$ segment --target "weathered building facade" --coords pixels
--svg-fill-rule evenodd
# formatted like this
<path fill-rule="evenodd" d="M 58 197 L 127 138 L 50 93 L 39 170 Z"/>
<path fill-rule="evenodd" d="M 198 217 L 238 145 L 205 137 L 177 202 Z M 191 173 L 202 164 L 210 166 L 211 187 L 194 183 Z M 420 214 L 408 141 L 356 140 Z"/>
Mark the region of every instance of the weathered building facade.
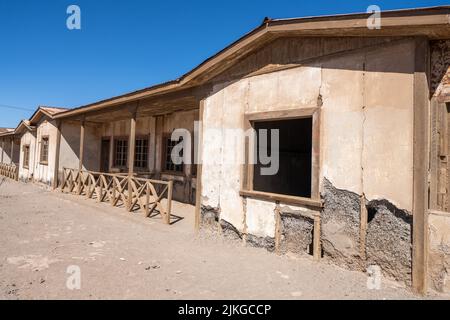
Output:
<path fill-rule="evenodd" d="M 14 133 L 14 129 L 6 128 L 0 128 L 0 163 L 7 164 L 17 164 L 19 159 L 19 152 L 18 145 L 19 141 Z"/>
<path fill-rule="evenodd" d="M 279 253 L 290 252 L 313 255 L 315 259 L 325 258 L 348 268 L 362 271 L 373 264 L 379 266 L 385 275 L 409 283 L 420 293 L 432 288 L 441 291 L 449 291 L 450 254 L 450 169 L 448 160 L 450 84 L 449 80 L 450 52 L 450 7 L 383 12 L 380 29 L 367 29 L 367 14 L 267 21 L 178 80 L 74 109 L 47 114 L 42 110 L 15 130 L 21 135 L 21 178 L 64 186 L 65 167 L 99 176 L 99 172 L 136 177 L 173 181 L 173 196 L 176 200 L 196 204 L 196 229 L 216 231 L 222 235 Z M 196 163 L 175 164 L 170 157 L 174 144 L 170 134 L 180 127 L 198 136 Z M 278 170 L 269 176 L 262 173 L 268 165 L 259 154 L 252 160 L 255 150 L 262 149 L 270 155 L 270 146 L 261 137 L 249 135 L 239 140 L 234 133 L 252 131 L 279 132 Z M 56 142 L 49 144 L 47 166 L 34 162 L 33 170 L 25 167 L 25 150 L 30 157 L 39 159 L 44 137 Z"/>
<path fill-rule="evenodd" d="M 29 120 L 25 120 L 21 122 L 15 131 L 20 140 L 19 179 L 26 181 L 30 180 L 48 185 L 52 185 L 54 180 L 55 170 L 55 158 L 58 151 L 59 153 L 57 142 L 57 125 L 52 115 L 67 110 L 63 108 L 45 107 L 39 107 Z"/>

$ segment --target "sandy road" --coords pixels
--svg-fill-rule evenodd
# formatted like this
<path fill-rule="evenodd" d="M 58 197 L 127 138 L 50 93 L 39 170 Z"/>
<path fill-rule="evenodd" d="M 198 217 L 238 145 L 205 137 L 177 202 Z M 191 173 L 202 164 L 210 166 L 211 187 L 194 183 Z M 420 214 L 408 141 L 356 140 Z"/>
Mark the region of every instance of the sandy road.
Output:
<path fill-rule="evenodd" d="M 366 275 L 341 269 L 325 262 L 315 263 L 308 257 L 277 256 L 262 249 L 251 248 L 205 237 L 195 237 L 193 230 L 193 207 L 175 203 L 174 212 L 186 218 L 171 226 L 163 225 L 159 219 L 145 219 L 139 213 L 130 214 L 119 208 L 114 208 L 105 203 L 100 204 L 82 197 L 47 191 L 38 186 L 5 180 L 0 187 L 0 299 L 319 299 L 406 299 L 415 298 L 408 290 L 395 282 L 383 281 L 381 290 L 368 290 Z M 69 290 L 67 284 L 69 267 L 80 270 L 81 289 Z"/>

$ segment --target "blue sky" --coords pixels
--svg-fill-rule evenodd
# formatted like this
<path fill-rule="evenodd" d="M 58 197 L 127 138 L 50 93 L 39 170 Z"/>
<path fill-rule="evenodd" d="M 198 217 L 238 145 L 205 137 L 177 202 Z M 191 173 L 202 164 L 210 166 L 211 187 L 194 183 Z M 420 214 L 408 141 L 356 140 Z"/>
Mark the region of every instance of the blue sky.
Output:
<path fill-rule="evenodd" d="M 283 18 L 345 13 L 364 12 L 369 5 L 376 4 L 384 10 L 443 5 L 450 1 L 412 1 L 318 0 L 314 1 L 284 0 L 273 1 L 259 0 L 190 1 L 112 0 L 27 0 L 1 0 L 0 5 L 0 127 L 15 127 L 21 119 L 29 117 L 38 105 L 76 107 L 179 77 L 212 55 L 260 24 L 265 16 L 273 18 Z M 76 3 L 81 9 L 81 30 L 70 30 L 66 29 L 67 7 Z"/>

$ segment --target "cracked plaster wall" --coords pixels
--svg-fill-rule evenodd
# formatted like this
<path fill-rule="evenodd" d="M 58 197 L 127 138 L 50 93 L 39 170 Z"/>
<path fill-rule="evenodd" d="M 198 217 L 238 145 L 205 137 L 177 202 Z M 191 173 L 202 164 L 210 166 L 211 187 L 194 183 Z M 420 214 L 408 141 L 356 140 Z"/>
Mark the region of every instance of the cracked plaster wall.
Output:
<path fill-rule="evenodd" d="M 244 200 L 239 195 L 241 184 L 241 165 L 229 163 L 232 158 L 242 156 L 244 149 L 243 143 L 226 136 L 226 128 L 243 129 L 243 118 L 245 113 L 316 107 L 321 99 L 321 126 L 320 130 L 321 146 L 321 164 L 320 181 L 327 179 L 336 188 L 367 197 L 368 201 L 386 199 L 402 210 L 411 213 L 412 205 L 413 155 L 412 151 L 414 44 L 408 40 L 389 45 L 371 48 L 333 57 L 322 58 L 291 69 L 268 73 L 217 85 L 205 102 L 203 142 L 202 205 L 220 209 L 220 219 L 230 224 L 240 233 L 263 239 L 273 239 L 275 231 L 275 203 L 253 199 Z M 340 252 L 343 263 L 349 263 L 358 250 L 359 234 L 355 228 L 348 253 Z M 343 208 L 345 214 L 352 217 L 351 223 L 359 227 L 359 211 L 350 206 Z M 345 236 L 334 223 L 328 224 L 325 218 L 323 233 L 332 232 Z M 329 209 L 328 214 L 332 216 L 337 212 Z"/>

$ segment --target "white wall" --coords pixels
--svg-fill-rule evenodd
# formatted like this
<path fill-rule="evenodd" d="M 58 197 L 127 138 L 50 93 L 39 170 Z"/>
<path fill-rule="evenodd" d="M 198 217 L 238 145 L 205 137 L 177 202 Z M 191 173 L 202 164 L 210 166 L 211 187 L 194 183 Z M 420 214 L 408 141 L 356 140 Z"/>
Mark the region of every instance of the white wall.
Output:
<path fill-rule="evenodd" d="M 231 83 L 217 84 L 205 103 L 204 118 L 202 190 L 202 205 L 221 208 L 221 218 L 233 224 L 238 230 L 243 231 L 245 225 L 259 235 L 273 236 L 273 231 L 267 229 L 266 223 L 256 224 L 262 212 L 273 212 L 274 204 L 252 199 L 248 205 L 245 220 L 239 191 L 241 183 L 241 165 L 221 165 L 226 158 L 243 152 L 243 144 L 237 144 L 223 135 L 223 128 L 243 128 L 243 114 L 253 112 L 316 107 L 320 93 L 323 104 L 321 111 L 321 160 L 320 177 L 329 179 L 336 188 L 365 194 L 369 201 L 380 198 L 389 200 L 401 209 L 412 211 L 412 145 L 414 47 L 412 42 L 402 42 L 384 47 L 321 59 L 296 68 L 254 76 Z"/>
<path fill-rule="evenodd" d="M 34 166 L 34 180 L 42 183 L 50 185 L 52 183 L 54 175 L 55 161 L 57 133 L 57 129 L 55 121 L 48 121 L 46 118 L 37 124 L 36 137 L 36 154 Z M 49 139 L 48 164 L 42 164 L 40 161 L 41 154 L 41 150 L 42 138 L 47 135 Z"/>
<path fill-rule="evenodd" d="M 35 166 L 36 139 L 36 137 L 34 133 L 27 130 L 22 135 L 20 139 L 20 150 L 19 173 L 19 179 L 26 180 L 32 179 L 33 177 Z M 24 168 L 24 147 L 28 145 L 29 147 L 29 164 L 28 168 Z"/>

